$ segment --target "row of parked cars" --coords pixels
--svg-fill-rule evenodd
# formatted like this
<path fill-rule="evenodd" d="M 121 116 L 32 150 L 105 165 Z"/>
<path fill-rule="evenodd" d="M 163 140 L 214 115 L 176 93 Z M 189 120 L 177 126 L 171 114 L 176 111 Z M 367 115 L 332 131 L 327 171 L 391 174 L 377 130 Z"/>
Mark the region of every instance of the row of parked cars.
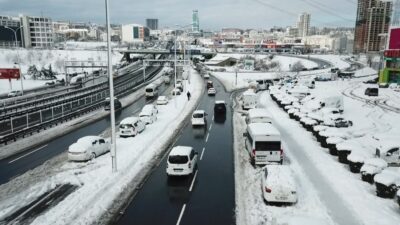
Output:
<path fill-rule="evenodd" d="M 342 114 L 343 108 L 343 104 L 339 97 L 319 98 L 311 95 L 301 99 L 292 97 L 283 87 L 272 89 L 270 94 L 273 100 L 283 109 L 289 114 L 289 117 L 300 122 L 305 129 L 313 134 L 322 147 L 328 148 L 331 155 L 337 156 L 340 163 L 347 164 L 351 172 L 356 173 L 360 173 L 362 180 L 375 185 L 376 189 L 376 194 L 381 197 L 390 198 L 396 197 L 400 206 L 400 168 L 400 140 L 399 138 L 400 132 L 393 131 L 389 134 L 373 134 L 360 130 L 352 129 L 353 122 L 345 119 Z"/>

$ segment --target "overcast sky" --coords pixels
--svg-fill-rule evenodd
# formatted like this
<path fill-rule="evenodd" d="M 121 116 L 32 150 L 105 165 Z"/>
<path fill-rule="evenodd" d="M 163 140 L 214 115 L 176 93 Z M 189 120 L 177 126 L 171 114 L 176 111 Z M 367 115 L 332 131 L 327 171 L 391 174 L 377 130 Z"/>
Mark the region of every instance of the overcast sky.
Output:
<path fill-rule="evenodd" d="M 200 28 L 206 30 L 217 30 L 224 27 L 253 28 L 270 28 L 274 26 L 287 26 L 294 25 L 299 14 L 303 12 L 311 13 L 311 26 L 342 26 L 353 27 L 356 15 L 356 0 L 143 0 L 139 1 L 129 0 L 109 0 L 111 22 L 120 24 L 131 23 L 145 24 L 145 18 L 159 18 L 159 27 L 172 27 L 176 24 L 185 25 L 191 23 L 191 14 L 193 9 L 199 10 Z M 36 16 L 44 15 L 51 18 L 55 21 L 91 22 L 105 24 L 105 17 L 104 0 L 0 0 L 0 15 L 18 16 L 20 14 Z"/>

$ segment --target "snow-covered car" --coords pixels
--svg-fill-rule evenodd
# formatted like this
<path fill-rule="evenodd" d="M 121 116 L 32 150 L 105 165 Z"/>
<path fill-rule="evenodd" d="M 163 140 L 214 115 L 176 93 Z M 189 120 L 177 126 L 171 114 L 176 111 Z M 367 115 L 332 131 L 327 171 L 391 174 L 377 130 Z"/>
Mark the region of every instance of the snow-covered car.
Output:
<path fill-rule="evenodd" d="M 206 72 L 203 76 L 204 79 L 209 79 L 210 77 L 211 76 L 207 73 Z"/>
<path fill-rule="evenodd" d="M 142 111 L 150 110 L 154 113 L 152 114 L 158 114 L 158 110 L 156 105 L 152 104 L 149 104 L 145 105 L 142 109 Z"/>
<path fill-rule="evenodd" d="M 385 169 L 380 173 L 375 175 L 374 180 L 376 188 L 376 192 L 377 196 L 385 198 L 394 198 L 397 192 L 400 188 L 400 168 L 391 168 L 389 167 Z"/>
<path fill-rule="evenodd" d="M 215 95 L 216 93 L 216 92 L 215 88 L 212 87 L 208 89 L 207 92 L 209 96 L 211 95 Z"/>
<path fill-rule="evenodd" d="M 289 166 L 285 165 L 268 165 L 264 168 L 264 172 L 262 175 L 262 188 L 264 200 L 268 203 L 272 202 L 297 203 L 297 190 L 294 177 L 291 170 Z"/>
<path fill-rule="evenodd" d="M 276 225 L 329 225 L 330 223 L 324 219 L 310 216 L 300 215 L 286 215 L 282 217 L 277 219 L 277 221 Z"/>
<path fill-rule="evenodd" d="M 106 153 L 106 152 L 110 151 L 110 144 L 104 138 L 97 136 L 87 136 L 79 139 L 76 142 L 69 146 L 68 151 L 68 159 L 71 161 L 85 161 L 94 159 L 94 158 Z"/>
<path fill-rule="evenodd" d="M 155 122 L 157 120 L 157 116 L 153 109 L 147 109 L 143 108 L 139 115 L 139 117 L 147 126 L 147 124 L 151 124 Z"/>
<path fill-rule="evenodd" d="M 7 96 L 9 97 L 13 97 L 22 96 L 22 92 L 18 90 L 13 90 L 15 91 L 10 91 Z"/>
<path fill-rule="evenodd" d="M 376 156 L 380 158 L 381 158 L 387 162 L 389 166 L 400 166 L 400 141 L 397 137 L 397 139 L 389 139 L 382 141 L 380 146 L 376 149 Z"/>
<path fill-rule="evenodd" d="M 189 175 L 193 173 L 196 169 L 197 167 L 198 153 L 194 151 L 195 150 L 191 147 L 187 146 L 175 146 L 170 152 L 168 156 L 166 172 L 168 176 L 180 176 Z"/>
<path fill-rule="evenodd" d="M 377 173 L 378 174 L 388 166 L 387 162 L 382 159 L 378 158 L 371 158 L 364 161 L 364 165 L 360 168 L 361 176 L 362 180 L 372 184 L 374 181 L 374 177 Z"/>
<path fill-rule="evenodd" d="M 192 115 L 192 119 L 191 120 L 192 126 L 205 126 L 206 124 L 206 117 L 207 115 L 204 110 L 195 110 Z"/>
<path fill-rule="evenodd" d="M 168 98 L 165 96 L 159 96 L 156 102 L 158 106 L 159 105 L 164 105 L 168 104 Z"/>
<path fill-rule="evenodd" d="M 146 122 L 142 121 L 142 118 L 134 117 L 127 117 L 120 122 L 119 129 L 119 136 L 122 137 L 126 137 L 135 136 L 140 133 L 145 129 L 145 123 Z"/>
<path fill-rule="evenodd" d="M 171 91 L 171 95 L 174 96 L 176 96 L 181 95 L 181 90 L 179 88 L 175 88 Z"/>

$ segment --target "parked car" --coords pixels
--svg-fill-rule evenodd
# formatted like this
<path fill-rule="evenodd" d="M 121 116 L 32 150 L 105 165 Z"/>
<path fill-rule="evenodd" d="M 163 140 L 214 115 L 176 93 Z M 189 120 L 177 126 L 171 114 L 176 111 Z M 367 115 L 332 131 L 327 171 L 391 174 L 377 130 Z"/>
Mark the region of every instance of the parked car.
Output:
<path fill-rule="evenodd" d="M 365 93 L 365 95 L 370 96 L 378 96 L 379 92 L 379 89 L 377 88 L 366 88 Z"/>
<path fill-rule="evenodd" d="M 168 156 L 166 172 L 168 176 L 181 176 L 193 174 L 197 167 L 198 155 L 198 154 L 192 147 L 186 146 L 175 146 L 171 151 Z"/>
<path fill-rule="evenodd" d="M 387 162 L 389 166 L 400 166 L 400 141 L 397 137 L 396 139 L 387 139 L 381 142 L 381 144 L 376 150 L 376 155 L 377 157 L 381 158 Z"/>
<path fill-rule="evenodd" d="M 216 92 L 215 88 L 211 87 L 212 88 L 209 88 L 207 92 L 209 96 L 217 94 L 216 93 Z"/>
<path fill-rule="evenodd" d="M 191 120 L 192 126 L 205 126 L 206 124 L 206 117 L 207 115 L 204 110 L 195 110 L 192 115 L 192 119 Z"/>
<path fill-rule="evenodd" d="M 155 110 L 144 108 L 143 108 L 139 115 L 140 119 L 147 125 L 147 124 L 151 124 L 154 123 L 157 119 L 157 114 L 153 111 Z"/>
<path fill-rule="evenodd" d="M 22 96 L 22 92 L 18 90 L 14 90 L 16 91 L 10 91 L 7 96 L 9 97 L 13 97 Z"/>
<path fill-rule="evenodd" d="M 122 137 L 126 137 L 135 136 L 140 133 L 145 129 L 145 123 L 141 118 L 135 117 L 127 117 L 120 122 L 119 129 L 119 136 Z"/>
<path fill-rule="evenodd" d="M 262 188 L 264 200 L 268 203 L 272 202 L 297 203 L 297 192 L 294 177 L 291 170 L 289 166 L 285 165 L 268 165 L 264 168 L 264 172 L 262 176 Z"/>
<path fill-rule="evenodd" d="M 364 165 L 360 168 L 361 176 L 362 180 L 372 184 L 374 181 L 374 177 L 377 173 L 378 174 L 388 166 L 387 162 L 382 159 L 376 158 L 371 158 L 366 160 L 365 159 Z"/>
<path fill-rule="evenodd" d="M 168 98 L 165 96 L 159 96 L 156 102 L 158 106 L 159 105 L 164 105 L 168 104 Z"/>
<path fill-rule="evenodd" d="M 375 175 L 374 180 L 376 188 L 376 192 L 377 196 L 385 198 L 394 198 L 397 192 L 400 188 L 400 168 L 386 168 L 380 173 Z"/>
<path fill-rule="evenodd" d="M 171 95 L 174 96 L 176 96 L 181 95 L 181 90 L 179 88 L 175 88 L 171 91 Z"/>
<path fill-rule="evenodd" d="M 68 159 L 71 161 L 84 161 L 91 160 L 109 151 L 110 151 L 110 144 L 104 138 L 97 136 L 87 136 L 79 139 L 76 142 L 69 146 L 68 151 Z"/>
<path fill-rule="evenodd" d="M 149 104 L 145 105 L 142 109 L 142 111 L 149 110 L 151 110 L 154 114 L 158 114 L 158 109 L 156 105 L 152 104 Z"/>
<path fill-rule="evenodd" d="M 111 104 L 110 99 L 109 97 L 105 99 L 104 105 L 104 109 L 107 111 L 109 111 L 111 108 Z M 120 101 L 116 98 L 114 98 L 114 109 L 117 110 L 121 109 L 122 107 L 122 105 Z"/>
<path fill-rule="evenodd" d="M 217 101 L 215 101 L 214 108 L 214 114 L 221 114 L 219 113 L 223 114 L 221 113 L 225 114 L 226 112 L 226 105 L 225 101 L 219 100 Z"/>

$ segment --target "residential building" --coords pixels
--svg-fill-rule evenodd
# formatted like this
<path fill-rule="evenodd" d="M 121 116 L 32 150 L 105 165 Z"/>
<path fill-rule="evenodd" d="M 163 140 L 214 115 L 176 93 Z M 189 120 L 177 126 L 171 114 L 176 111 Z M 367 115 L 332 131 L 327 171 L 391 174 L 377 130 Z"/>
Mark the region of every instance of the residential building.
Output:
<path fill-rule="evenodd" d="M 20 19 L 22 20 L 23 32 L 24 43 L 25 47 L 45 48 L 49 48 L 53 46 L 53 26 L 52 22 L 50 18 L 42 17 L 38 17 L 24 16 Z"/>
<path fill-rule="evenodd" d="M 148 41 L 150 36 L 150 32 L 149 28 L 146 27 L 138 24 L 129 24 L 125 25 L 122 25 L 122 42 L 131 43 L 137 42 L 141 42 Z"/>
<path fill-rule="evenodd" d="M 388 1 L 376 0 L 358 0 L 357 11 L 357 15 L 355 29 L 354 49 L 353 52 L 356 53 L 368 52 L 375 51 L 379 51 L 379 48 L 381 39 L 379 35 L 382 34 L 387 33 L 391 15 L 392 9 L 392 2 Z"/>
<path fill-rule="evenodd" d="M 310 21 L 311 15 L 307 13 L 303 12 L 299 17 L 299 19 L 297 23 L 298 33 L 297 37 L 305 37 L 309 35 L 310 29 Z"/>
<path fill-rule="evenodd" d="M 19 46 L 23 46 L 22 38 L 23 28 L 21 27 L 21 23 L 19 18 L 12 17 L 8 16 L 0 16 L 0 46 L 3 47 L 14 47 L 15 45 Z M 16 43 L 15 37 L 15 33 L 17 36 L 17 41 Z"/>
<path fill-rule="evenodd" d="M 158 19 L 146 19 L 146 25 L 149 29 L 154 30 L 158 30 Z"/>

